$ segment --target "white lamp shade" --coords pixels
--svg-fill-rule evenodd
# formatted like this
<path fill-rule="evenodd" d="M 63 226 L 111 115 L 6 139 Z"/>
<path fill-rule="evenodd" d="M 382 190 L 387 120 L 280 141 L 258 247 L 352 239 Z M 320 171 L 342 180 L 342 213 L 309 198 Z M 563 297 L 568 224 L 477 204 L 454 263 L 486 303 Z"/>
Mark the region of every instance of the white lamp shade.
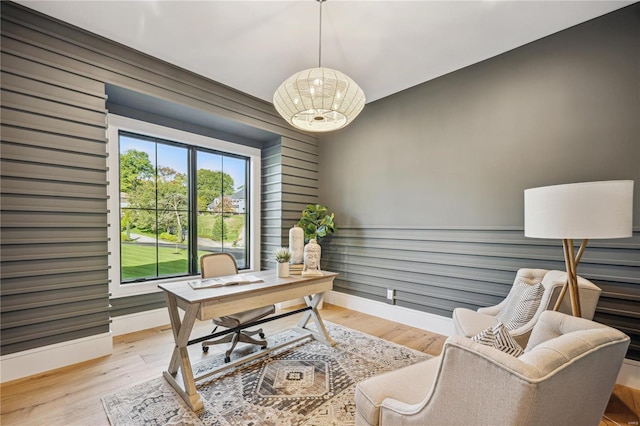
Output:
<path fill-rule="evenodd" d="M 633 180 L 619 180 L 617 181 L 605 181 L 558 185 L 528 189 L 524 190 L 524 214 L 525 236 L 537 238 L 582 239 L 622 238 L 632 236 Z"/>
<path fill-rule="evenodd" d="M 365 103 L 365 95 L 358 85 L 350 78 L 341 72 L 328 68 L 323 67 L 304 70 L 293 75 L 283 82 L 274 94 L 273 103 L 278 113 L 293 126 L 299 129 L 312 132 L 323 132 L 337 130 L 349 124 L 363 110 Z"/>

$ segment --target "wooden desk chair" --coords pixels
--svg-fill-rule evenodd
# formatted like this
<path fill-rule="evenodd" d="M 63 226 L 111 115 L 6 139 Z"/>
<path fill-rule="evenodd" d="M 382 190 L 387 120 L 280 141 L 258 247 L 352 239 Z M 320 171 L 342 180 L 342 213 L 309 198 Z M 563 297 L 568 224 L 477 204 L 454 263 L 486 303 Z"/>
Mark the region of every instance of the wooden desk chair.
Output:
<path fill-rule="evenodd" d="M 237 264 L 233 256 L 227 253 L 212 253 L 201 257 L 200 261 L 202 278 L 210 278 L 229 275 L 233 275 L 238 273 Z M 202 350 L 206 353 L 211 345 L 231 342 L 229 349 L 225 352 L 225 363 L 230 362 L 230 356 L 238 342 L 243 342 L 258 345 L 265 349 L 267 344 L 262 328 L 251 331 L 245 329 L 230 333 L 218 339 L 202 342 Z M 254 309 L 218 318 L 213 318 L 213 322 L 215 326 L 213 333 L 221 326 L 227 328 L 234 328 L 260 319 L 275 312 L 275 305 L 268 306 Z M 258 334 L 261 340 L 256 339 L 252 336 Z"/>

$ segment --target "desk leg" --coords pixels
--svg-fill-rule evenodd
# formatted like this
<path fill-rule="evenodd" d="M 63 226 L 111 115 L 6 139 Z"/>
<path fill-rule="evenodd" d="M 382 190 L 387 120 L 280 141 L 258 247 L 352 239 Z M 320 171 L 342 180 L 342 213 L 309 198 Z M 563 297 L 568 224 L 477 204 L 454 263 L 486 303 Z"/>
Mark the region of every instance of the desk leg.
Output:
<path fill-rule="evenodd" d="M 175 344 L 171 360 L 168 369 L 162 373 L 165 378 L 180 395 L 194 412 L 196 412 L 203 409 L 203 402 L 199 394 L 196 389 L 195 382 L 187 348 L 187 343 L 194 325 L 198 309 L 198 305 L 190 305 L 186 312 L 182 321 L 179 315 L 176 297 L 172 294 L 165 292 Z M 177 376 L 179 369 L 181 373 L 182 384 L 177 380 Z"/>
<path fill-rule="evenodd" d="M 336 342 L 329 335 L 317 309 L 317 307 L 324 298 L 324 293 L 319 293 L 312 296 L 305 296 L 304 299 L 307 305 L 313 309 L 305 312 L 297 325 L 294 329 L 295 330 L 302 333 L 311 333 L 315 339 L 331 346 L 335 346 Z M 307 323 L 312 319 L 319 333 L 314 332 L 306 328 Z"/>

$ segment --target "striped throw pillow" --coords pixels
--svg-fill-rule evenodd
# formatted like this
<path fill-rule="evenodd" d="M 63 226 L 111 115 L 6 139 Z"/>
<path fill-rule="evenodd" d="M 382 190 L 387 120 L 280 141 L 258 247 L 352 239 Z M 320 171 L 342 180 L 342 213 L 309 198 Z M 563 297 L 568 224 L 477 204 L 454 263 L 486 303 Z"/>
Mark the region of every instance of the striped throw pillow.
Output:
<path fill-rule="evenodd" d="M 507 329 L 512 330 L 516 329 L 524 325 L 530 321 L 538 310 L 544 290 L 544 286 L 540 283 L 532 285 L 523 280 L 518 280 L 513 286 L 506 299 L 506 305 L 498 314 L 496 318 L 499 322 L 503 323 Z"/>
<path fill-rule="evenodd" d="M 484 345 L 493 347 L 512 356 L 516 357 L 523 353 L 523 349 L 515 340 L 511 335 L 505 325 L 499 322 L 499 323 L 492 327 L 490 327 L 472 337 L 472 340 L 476 342 Z"/>

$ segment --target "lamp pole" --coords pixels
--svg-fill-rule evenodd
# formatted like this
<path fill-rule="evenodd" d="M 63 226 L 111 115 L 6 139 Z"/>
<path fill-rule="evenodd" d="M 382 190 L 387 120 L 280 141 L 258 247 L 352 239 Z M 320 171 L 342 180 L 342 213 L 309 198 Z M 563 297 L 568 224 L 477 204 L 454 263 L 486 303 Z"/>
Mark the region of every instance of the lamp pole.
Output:
<path fill-rule="evenodd" d="M 580 260 L 588 242 L 588 238 L 583 240 L 577 254 L 575 254 L 573 240 L 571 239 L 563 239 L 563 247 L 565 262 L 567 273 L 567 279 L 563 287 L 554 307 L 555 312 L 559 310 L 567 290 L 569 288 L 572 310 L 572 314 L 575 316 L 581 316 L 580 301 L 578 286 L 577 270 L 577 266 Z"/>

